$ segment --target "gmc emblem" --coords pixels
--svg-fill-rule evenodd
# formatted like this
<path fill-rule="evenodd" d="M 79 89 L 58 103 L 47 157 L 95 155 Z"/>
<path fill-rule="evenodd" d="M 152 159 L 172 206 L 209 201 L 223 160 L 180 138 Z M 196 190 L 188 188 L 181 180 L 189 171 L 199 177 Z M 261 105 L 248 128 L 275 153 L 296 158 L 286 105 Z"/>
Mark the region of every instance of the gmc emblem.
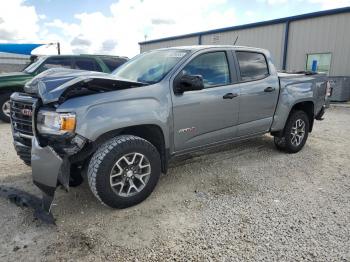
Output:
<path fill-rule="evenodd" d="M 24 116 L 32 116 L 32 110 L 28 109 L 22 109 L 21 112 Z"/>

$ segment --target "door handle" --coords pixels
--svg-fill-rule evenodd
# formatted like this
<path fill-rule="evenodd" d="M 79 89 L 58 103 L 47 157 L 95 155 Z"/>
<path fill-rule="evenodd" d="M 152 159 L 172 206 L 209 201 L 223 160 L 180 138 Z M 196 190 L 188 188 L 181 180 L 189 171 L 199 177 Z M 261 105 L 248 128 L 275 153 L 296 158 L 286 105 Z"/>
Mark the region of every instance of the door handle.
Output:
<path fill-rule="evenodd" d="M 236 93 L 228 93 L 224 95 L 223 98 L 224 99 L 232 99 L 238 96 L 238 94 Z"/>
<path fill-rule="evenodd" d="M 268 87 L 264 89 L 264 92 L 272 92 L 276 89 L 272 87 Z"/>

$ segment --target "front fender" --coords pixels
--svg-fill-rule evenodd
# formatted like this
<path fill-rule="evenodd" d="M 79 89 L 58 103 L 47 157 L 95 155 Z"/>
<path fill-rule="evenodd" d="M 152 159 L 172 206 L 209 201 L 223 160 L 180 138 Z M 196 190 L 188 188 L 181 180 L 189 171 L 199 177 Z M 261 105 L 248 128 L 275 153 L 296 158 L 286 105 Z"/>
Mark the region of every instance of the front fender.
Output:
<path fill-rule="evenodd" d="M 77 115 L 77 122 L 76 133 L 94 142 L 99 137 L 104 134 L 111 131 L 127 127 L 139 125 L 154 125 L 159 126 L 166 137 L 169 132 L 171 110 L 170 105 L 170 97 L 162 92 L 166 88 L 162 87 L 156 87 L 147 86 L 130 89 L 103 93 L 81 97 L 73 98 L 68 100 L 59 107 L 57 111 L 62 112 L 75 112 Z M 169 139 L 165 139 L 165 146 L 169 147 Z"/>

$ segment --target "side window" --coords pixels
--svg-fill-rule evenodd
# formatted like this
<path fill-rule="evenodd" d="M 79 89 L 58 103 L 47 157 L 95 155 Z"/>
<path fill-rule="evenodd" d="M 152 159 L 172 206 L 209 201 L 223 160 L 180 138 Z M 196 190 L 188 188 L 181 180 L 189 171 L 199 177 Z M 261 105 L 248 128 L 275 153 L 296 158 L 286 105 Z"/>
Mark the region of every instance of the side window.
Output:
<path fill-rule="evenodd" d="M 230 76 L 228 63 L 226 55 L 226 52 L 221 51 L 219 52 L 213 52 L 200 55 L 192 60 L 190 63 L 185 66 L 182 72 L 183 74 L 194 75 L 201 75 L 203 78 L 205 88 L 221 85 L 225 85 L 230 83 Z"/>
<path fill-rule="evenodd" d="M 258 80 L 264 78 L 269 75 L 269 72 L 267 62 L 264 55 L 260 53 L 241 51 L 237 51 L 236 53 L 239 65 L 240 73 L 242 81 L 247 81 Z"/>
<path fill-rule="evenodd" d="M 71 61 L 71 59 L 66 57 L 50 57 L 52 58 L 48 58 L 43 64 L 40 69 L 40 71 L 42 71 L 53 68 L 72 68 Z"/>
<path fill-rule="evenodd" d="M 101 72 L 102 70 L 95 60 L 94 59 L 86 58 L 76 58 L 75 65 L 75 69 L 91 71 L 97 71 Z"/>
<path fill-rule="evenodd" d="M 114 71 L 116 69 L 121 65 L 127 61 L 126 59 L 118 58 L 101 58 L 101 59 L 109 69 L 110 71 Z"/>

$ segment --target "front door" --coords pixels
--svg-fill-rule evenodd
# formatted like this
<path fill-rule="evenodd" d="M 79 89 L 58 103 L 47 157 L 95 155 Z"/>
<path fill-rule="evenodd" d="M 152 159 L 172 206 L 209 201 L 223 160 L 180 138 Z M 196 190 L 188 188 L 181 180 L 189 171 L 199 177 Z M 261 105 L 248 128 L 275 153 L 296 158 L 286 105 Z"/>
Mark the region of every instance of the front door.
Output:
<path fill-rule="evenodd" d="M 230 65 L 233 64 L 232 59 L 226 51 L 217 51 L 198 54 L 181 70 L 180 74 L 197 75 L 202 75 L 205 89 L 197 91 L 189 91 L 179 95 L 173 95 L 174 136 L 174 147 L 177 152 L 186 150 L 230 139 L 236 136 L 236 126 L 238 122 L 238 116 L 239 102 L 238 97 L 239 93 L 239 89 L 235 84 L 236 78 L 234 70 L 230 70 Z"/>

